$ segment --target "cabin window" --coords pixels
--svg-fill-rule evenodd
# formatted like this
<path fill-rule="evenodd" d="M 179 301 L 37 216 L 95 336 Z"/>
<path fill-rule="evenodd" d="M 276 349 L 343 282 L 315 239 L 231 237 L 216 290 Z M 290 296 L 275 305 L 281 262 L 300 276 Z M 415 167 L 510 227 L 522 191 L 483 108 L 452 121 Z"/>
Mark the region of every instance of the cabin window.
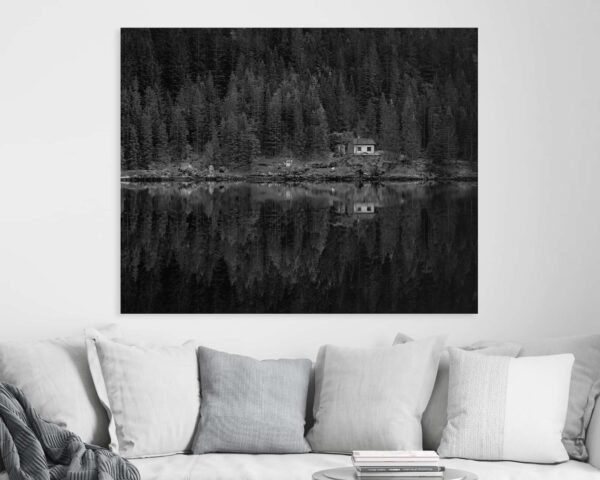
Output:
<path fill-rule="evenodd" d="M 358 146 L 357 149 L 358 152 L 361 152 L 362 147 Z"/>
<path fill-rule="evenodd" d="M 372 147 L 368 146 L 370 147 L 367 147 L 367 151 L 370 152 L 372 151 Z"/>
<path fill-rule="evenodd" d="M 367 207 L 367 212 L 371 212 L 372 211 L 372 207 L 370 206 Z"/>

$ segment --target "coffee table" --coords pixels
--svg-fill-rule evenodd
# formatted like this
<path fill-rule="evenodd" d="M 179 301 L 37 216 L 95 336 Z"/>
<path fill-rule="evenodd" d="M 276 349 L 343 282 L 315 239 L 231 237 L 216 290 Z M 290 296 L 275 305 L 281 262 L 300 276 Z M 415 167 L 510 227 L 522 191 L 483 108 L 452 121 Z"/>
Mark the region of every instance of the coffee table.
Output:
<path fill-rule="evenodd" d="M 312 477 L 313 480 L 362 480 L 356 474 L 354 467 L 344 467 L 342 468 L 338 468 L 323 470 L 314 473 Z M 444 473 L 443 480 L 477 480 L 478 478 L 475 474 L 465 471 L 453 469 L 446 469 Z M 434 479 L 438 480 L 442 477 L 433 477 Z M 393 477 L 388 477 L 392 480 L 395 478 Z M 428 479 L 424 476 L 424 480 Z"/>

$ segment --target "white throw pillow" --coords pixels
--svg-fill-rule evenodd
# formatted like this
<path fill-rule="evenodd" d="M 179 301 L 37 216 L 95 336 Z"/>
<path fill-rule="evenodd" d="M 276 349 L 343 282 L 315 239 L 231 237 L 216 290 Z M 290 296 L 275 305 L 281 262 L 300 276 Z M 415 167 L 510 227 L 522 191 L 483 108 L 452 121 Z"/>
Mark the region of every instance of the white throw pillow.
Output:
<path fill-rule="evenodd" d="M 574 359 L 572 354 L 516 358 L 500 356 L 487 356 L 450 347 L 450 373 L 448 403 L 448 422 L 444 430 L 438 454 L 443 457 L 456 457 L 479 460 L 503 460 L 540 463 L 555 463 L 567 461 L 569 457 L 561 439 L 567 413 L 571 375 Z"/>
<path fill-rule="evenodd" d="M 137 458 L 190 452 L 200 408 L 200 397 L 196 348 L 192 341 L 180 346 L 148 346 L 132 345 L 110 340 L 95 331 L 86 331 L 89 365 L 97 392 L 109 416 L 110 449 L 127 458 Z"/>
<path fill-rule="evenodd" d="M 0 382 L 10 383 L 22 390 L 41 418 L 76 433 L 84 442 L 101 446 L 107 446 L 109 441 L 107 416 L 96 393 L 88 367 L 84 337 L 79 337 L 34 341 L 4 342 L 0 344 Z"/>

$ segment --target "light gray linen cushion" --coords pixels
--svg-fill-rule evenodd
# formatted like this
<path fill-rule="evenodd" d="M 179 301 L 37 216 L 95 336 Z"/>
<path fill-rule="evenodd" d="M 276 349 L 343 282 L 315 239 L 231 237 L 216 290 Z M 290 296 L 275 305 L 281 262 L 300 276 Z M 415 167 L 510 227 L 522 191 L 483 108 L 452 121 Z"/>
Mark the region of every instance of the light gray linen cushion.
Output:
<path fill-rule="evenodd" d="M 310 450 L 304 436 L 304 431 L 307 397 L 312 363 L 307 359 L 256 360 L 248 357 L 221 352 L 200 346 L 197 352 L 199 365 L 202 401 L 200 422 L 193 445 L 193 454 L 216 452 L 258 453 L 304 453 Z"/>
<path fill-rule="evenodd" d="M 449 356 L 448 349 L 444 349 L 441 355 L 438 369 L 432 393 L 427 406 L 423 414 L 421 423 L 423 432 L 423 448 L 426 450 L 437 450 L 440 444 L 443 430 L 447 422 L 448 391 L 449 377 Z M 471 351 L 487 355 L 494 355 L 516 357 L 521 349 L 519 344 L 506 342 L 489 345 L 478 343 L 462 348 L 467 351 Z M 405 334 L 399 333 L 394 340 L 394 344 L 399 344 L 414 340 Z"/>
<path fill-rule="evenodd" d="M 589 455 L 585 443 L 586 434 L 592 415 L 596 398 L 600 393 L 600 334 L 594 335 L 566 337 L 561 338 L 545 339 L 524 343 L 519 356 L 535 356 L 568 353 L 572 353 L 575 357 L 571 381 L 568 413 L 563 434 L 563 442 L 571 458 L 584 461 L 588 460 Z"/>
<path fill-rule="evenodd" d="M 444 341 L 443 336 L 393 346 L 368 349 L 345 348 L 328 345 L 320 348 L 315 370 L 315 391 L 314 410 L 315 424 L 306 436 L 314 452 L 349 453 L 355 450 L 418 450 L 422 449 L 421 417 L 430 397 Z"/>

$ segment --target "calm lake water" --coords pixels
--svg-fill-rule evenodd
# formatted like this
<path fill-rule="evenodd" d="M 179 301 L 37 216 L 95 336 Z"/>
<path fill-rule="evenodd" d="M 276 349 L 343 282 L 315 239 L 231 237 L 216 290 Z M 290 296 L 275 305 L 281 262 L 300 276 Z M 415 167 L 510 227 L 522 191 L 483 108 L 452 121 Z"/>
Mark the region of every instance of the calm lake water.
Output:
<path fill-rule="evenodd" d="M 370 312 L 477 313 L 477 185 L 467 183 L 428 185 L 405 183 L 380 185 L 328 184 L 200 184 L 123 184 L 121 199 L 121 308 L 123 313 L 270 312 Z"/>

